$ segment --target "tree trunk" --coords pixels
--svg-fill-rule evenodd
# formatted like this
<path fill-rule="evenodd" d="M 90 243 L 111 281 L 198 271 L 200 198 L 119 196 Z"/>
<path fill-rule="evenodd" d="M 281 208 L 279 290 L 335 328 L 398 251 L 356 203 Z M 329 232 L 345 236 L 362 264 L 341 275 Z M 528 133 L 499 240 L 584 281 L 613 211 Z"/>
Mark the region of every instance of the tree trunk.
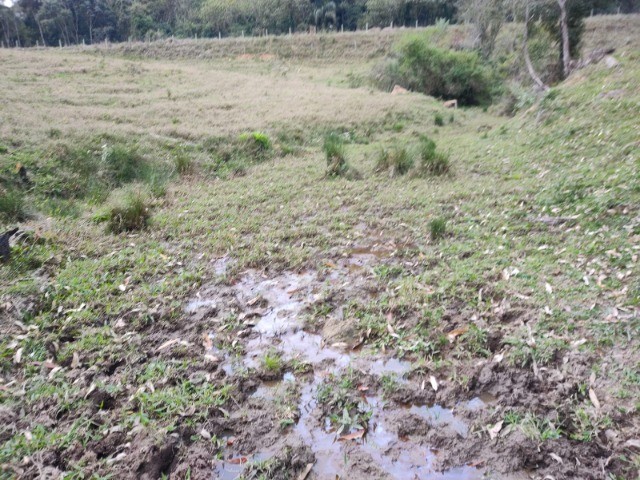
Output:
<path fill-rule="evenodd" d="M 549 87 L 545 84 L 537 74 L 531 61 L 528 48 L 528 27 L 530 19 L 529 12 L 529 4 L 527 3 L 525 14 L 524 25 L 523 53 L 528 72 L 536 85 L 543 91 L 548 91 Z"/>
<path fill-rule="evenodd" d="M 556 0 L 560 8 L 560 22 L 562 42 L 562 52 L 563 70 L 563 74 L 565 78 L 569 76 L 570 70 L 570 61 L 571 63 L 570 53 L 569 34 L 568 21 L 566 5 L 567 0 Z"/>
<path fill-rule="evenodd" d="M 43 33 L 42 27 L 40 22 L 36 19 L 36 23 L 37 23 L 41 38 L 43 46 L 45 47 L 47 46 L 45 40 Z"/>

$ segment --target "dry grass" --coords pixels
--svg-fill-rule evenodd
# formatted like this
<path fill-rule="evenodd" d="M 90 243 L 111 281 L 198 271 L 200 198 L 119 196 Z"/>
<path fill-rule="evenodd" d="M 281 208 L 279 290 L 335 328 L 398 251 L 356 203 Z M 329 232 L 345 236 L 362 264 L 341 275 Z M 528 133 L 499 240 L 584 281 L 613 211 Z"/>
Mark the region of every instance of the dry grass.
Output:
<path fill-rule="evenodd" d="M 260 71 L 261 65 L 255 63 L 246 68 L 246 62 L 214 64 L 203 62 L 149 61 L 139 62 L 54 49 L 21 51 L 0 50 L 3 74 L 0 78 L 0 105 L 12 107 L 1 109 L 0 137 L 15 142 L 36 143 L 46 141 L 53 134 L 61 137 L 86 132 L 108 132 L 118 135 L 143 135 L 192 141 L 214 136 L 235 134 L 248 130 L 288 130 L 304 125 L 348 126 L 377 121 L 386 114 L 432 112 L 433 100 L 422 96 L 392 97 L 382 92 L 372 92 L 365 88 L 347 89 L 329 85 L 313 70 L 302 68 L 283 76 L 279 71 Z M 230 71 L 240 67 L 245 71 Z"/>

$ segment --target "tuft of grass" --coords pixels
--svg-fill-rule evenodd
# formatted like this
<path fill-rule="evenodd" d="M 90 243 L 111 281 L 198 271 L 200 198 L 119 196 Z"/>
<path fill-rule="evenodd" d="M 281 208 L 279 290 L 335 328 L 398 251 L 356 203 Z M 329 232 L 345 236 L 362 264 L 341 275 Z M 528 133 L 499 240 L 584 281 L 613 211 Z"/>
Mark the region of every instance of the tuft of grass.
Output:
<path fill-rule="evenodd" d="M 186 175 L 190 174 L 193 170 L 193 163 L 190 157 L 186 154 L 182 152 L 178 152 L 174 158 L 174 165 L 177 172 L 181 175 Z"/>
<path fill-rule="evenodd" d="M 279 372 L 283 366 L 283 362 L 281 356 L 275 351 L 270 351 L 264 354 L 263 363 L 264 369 L 268 372 Z"/>
<path fill-rule="evenodd" d="M 376 172 L 388 172 L 391 177 L 403 175 L 410 171 L 414 164 L 414 159 L 412 154 L 405 146 L 395 145 L 388 149 L 381 149 L 378 155 L 375 168 Z"/>
<path fill-rule="evenodd" d="M 434 118 L 434 123 L 435 125 L 440 127 L 444 126 L 445 122 L 444 123 L 444 118 L 441 113 L 435 113 Z"/>
<path fill-rule="evenodd" d="M 427 137 L 422 136 L 418 148 L 419 163 L 415 172 L 416 176 L 438 176 L 446 174 L 450 171 L 450 165 L 449 156 L 446 154 L 437 150 L 436 143 Z"/>
<path fill-rule="evenodd" d="M 107 230 L 112 233 L 119 233 L 129 231 L 141 230 L 147 227 L 150 217 L 150 209 L 151 207 L 149 195 L 145 189 L 138 185 L 114 192 L 108 202 L 107 208 L 95 220 L 107 223 Z"/>
<path fill-rule="evenodd" d="M 120 144 L 110 145 L 102 145 L 101 161 L 106 171 L 117 186 L 134 181 L 141 178 L 147 170 L 145 161 L 138 152 L 137 147 Z"/>
<path fill-rule="evenodd" d="M 446 220 L 442 218 L 436 218 L 431 220 L 429 224 L 430 237 L 432 241 L 438 241 L 444 238 L 446 234 Z"/>
<path fill-rule="evenodd" d="M 327 170 L 324 177 L 343 177 L 355 179 L 360 177 L 359 172 L 351 167 L 347 161 L 343 137 L 335 132 L 332 132 L 325 136 L 323 144 L 323 150 L 325 154 L 327 165 Z"/>
<path fill-rule="evenodd" d="M 26 219 L 26 210 L 24 196 L 20 191 L 14 189 L 10 189 L 5 191 L 0 190 L 0 218 L 6 221 L 20 221 Z"/>
<path fill-rule="evenodd" d="M 241 147 L 250 158 L 256 161 L 262 161 L 268 158 L 268 154 L 272 149 L 272 143 L 267 134 L 260 132 L 252 132 L 250 133 L 244 133 L 239 136 L 239 140 L 241 144 Z"/>

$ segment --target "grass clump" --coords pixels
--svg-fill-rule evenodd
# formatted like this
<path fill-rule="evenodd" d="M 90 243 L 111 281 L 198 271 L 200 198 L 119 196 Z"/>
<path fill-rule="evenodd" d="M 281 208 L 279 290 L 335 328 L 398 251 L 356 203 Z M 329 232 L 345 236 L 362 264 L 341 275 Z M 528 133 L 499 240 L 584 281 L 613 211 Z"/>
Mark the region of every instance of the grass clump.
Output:
<path fill-rule="evenodd" d="M 259 132 L 253 132 L 249 133 L 244 133 L 239 136 L 240 147 L 248 157 L 256 161 L 262 161 L 268 158 L 269 151 L 270 153 L 273 147 L 270 138 L 265 133 Z"/>
<path fill-rule="evenodd" d="M 439 113 L 435 113 L 434 118 L 434 123 L 435 125 L 440 127 L 444 126 L 445 122 L 444 121 L 444 117 Z"/>
<path fill-rule="evenodd" d="M 412 154 L 405 146 L 395 145 L 388 149 L 381 149 L 378 156 L 375 169 L 378 172 L 388 171 L 391 177 L 403 175 L 409 172 L 414 165 L 414 159 Z"/>
<path fill-rule="evenodd" d="M 20 191 L 13 189 L 4 190 L 0 186 L 0 219 L 7 221 L 20 221 L 26 219 L 26 212 L 24 196 Z"/>
<path fill-rule="evenodd" d="M 343 137 L 335 132 L 332 132 L 325 136 L 323 144 L 323 150 L 325 154 L 327 165 L 327 170 L 324 177 L 343 177 L 355 179 L 360 177 L 359 173 L 349 165 L 348 161 L 347 161 Z"/>
<path fill-rule="evenodd" d="M 98 221 L 107 223 L 107 230 L 112 233 L 117 233 L 140 230 L 147 227 L 150 217 L 151 202 L 149 193 L 139 185 L 114 192 L 109 199 L 107 208 L 95 219 Z"/>
<path fill-rule="evenodd" d="M 146 171 L 146 164 L 143 158 L 138 152 L 137 147 L 120 144 L 110 145 L 102 145 L 101 161 L 104 167 L 105 172 L 114 184 L 118 186 L 141 178 Z"/>
<path fill-rule="evenodd" d="M 445 237 L 446 233 L 446 220 L 442 218 L 436 218 L 430 221 L 429 226 L 430 237 L 432 241 L 437 241 L 441 240 Z"/>
<path fill-rule="evenodd" d="M 280 371 L 283 366 L 283 361 L 279 353 L 275 351 L 270 351 L 265 354 L 263 361 L 263 366 L 266 371 L 272 373 L 276 373 Z"/>
<path fill-rule="evenodd" d="M 418 146 L 418 151 L 419 163 L 416 169 L 416 176 L 438 176 L 446 174 L 450 171 L 450 163 L 448 154 L 438 151 L 434 141 L 426 137 L 422 137 Z"/>

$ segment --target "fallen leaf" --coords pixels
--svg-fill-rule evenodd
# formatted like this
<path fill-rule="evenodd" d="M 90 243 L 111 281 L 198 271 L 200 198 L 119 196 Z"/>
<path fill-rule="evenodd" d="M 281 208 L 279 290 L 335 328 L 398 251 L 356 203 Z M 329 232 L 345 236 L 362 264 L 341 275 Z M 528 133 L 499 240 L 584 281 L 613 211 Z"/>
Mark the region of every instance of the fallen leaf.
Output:
<path fill-rule="evenodd" d="M 351 433 L 350 434 L 340 435 L 338 439 L 340 441 L 346 441 L 358 439 L 363 437 L 365 433 L 365 429 L 361 429 Z"/>
<path fill-rule="evenodd" d="M 236 439 L 235 437 L 229 437 L 226 442 L 227 447 L 228 446 L 232 446 L 234 443 Z"/>
<path fill-rule="evenodd" d="M 207 350 L 209 350 L 213 348 L 213 344 L 212 339 L 211 339 L 209 334 L 208 333 L 204 333 L 203 336 L 203 347 Z"/>
<path fill-rule="evenodd" d="M 640 449 L 640 439 L 630 439 L 625 442 L 626 447 L 627 446 L 632 447 Z"/>
<path fill-rule="evenodd" d="M 211 435 L 207 430 L 203 428 L 200 432 L 199 431 L 201 437 L 205 438 L 207 440 L 211 440 Z"/>
<path fill-rule="evenodd" d="M 234 458 L 227 460 L 227 463 L 233 464 L 235 465 L 247 463 L 248 459 L 247 457 L 236 457 L 238 458 Z"/>
<path fill-rule="evenodd" d="M 80 361 L 78 352 L 74 352 L 73 355 L 72 363 L 71 364 L 71 368 L 74 369 L 78 368 L 80 365 Z"/>
<path fill-rule="evenodd" d="M 549 283 L 545 283 L 545 288 L 548 294 L 552 294 L 553 293 L 553 289 L 551 285 Z"/>
<path fill-rule="evenodd" d="M 495 355 L 493 360 L 495 363 L 499 363 L 503 360 L 504 356 L 504 354 L 500 353 Z"/>
<path fill-rule="evenodd" d="M 599 409 L 600 411 L 601 406 L 599 401 L 595 392 L 591 387 L 589 390 L 589 397 L 592 403 L 598 411 Z"/>
<path fill-rule="evenodd" d="M 259 302 L 262 297 L 260 296 L 256 296 L 247 302 L 248 307 L 249 306 L 252 306 Z"/>
<path fill-rule="evenodd" d="M 459 328 L 458 328 L 451 331 L 447 334 L 447 337 L 450 343 L 454 343 L 456 338 L 457 337 L 464 334 L 465 333 L 469 330 L 469 326 L 464 326 Z"/>
<path fill-rule="evenodd" d="M 118 287 L 118 288 L 121 292 L 125 292 L 127 287 L 125 286 L 127 285 L 121 284 Z"/>
<path fill-rule="evenodd" d="M 358 391 L 365 391 L 369 390 L 369 387 L 364 385 L 359 385 L 357 388 Z"/>
<path fill-rule="evenodd" d="M 563 461 L 561 457 L 554 453 L 549 453 L 550 457 L 558 463 L 561 464 L 563 464 Z"/>
<path fill-rule="evenodd" d="M 439 387 L 439 385 L 435 377 L 434 376 L 430 376 L 429 379 L 431 385 L 434 391 L 437 391 Z"/>
<path fill-rule="evenodd" d="M 209 354 L 205 354 L 204 357 L 205 360 L 212 363 L 219 363 L 221 359 L 218 357 L 214 355 Z"/>
<path fill-rule="evenodd" d="M 16 352 L 13 360 L 15 364 L 17 364 L 21 363 L 23 348 L 19 348 Z"/>
<path fill-rule="evenodd" d="M 489 435 L 491 439 L 495 439 L 498 435 L 501 430 L 502 430 L 503 422 L 502 419 L 490 428 L 488 430 Z"/>
<path fill-rule="evenodd" d="M 315 463 L 309 463 L 305 468 L 299 475 L 297 480 L 305 480 L 312 469 L 314 464 Z"/>
<path fill-rule="evenodd" d="M 161 351 L 166 349 L 180 342 L 180 340 L 178 339 L 173 339 L 169 340 L 160 345 L 157 349 L 157 351 Z"/>

